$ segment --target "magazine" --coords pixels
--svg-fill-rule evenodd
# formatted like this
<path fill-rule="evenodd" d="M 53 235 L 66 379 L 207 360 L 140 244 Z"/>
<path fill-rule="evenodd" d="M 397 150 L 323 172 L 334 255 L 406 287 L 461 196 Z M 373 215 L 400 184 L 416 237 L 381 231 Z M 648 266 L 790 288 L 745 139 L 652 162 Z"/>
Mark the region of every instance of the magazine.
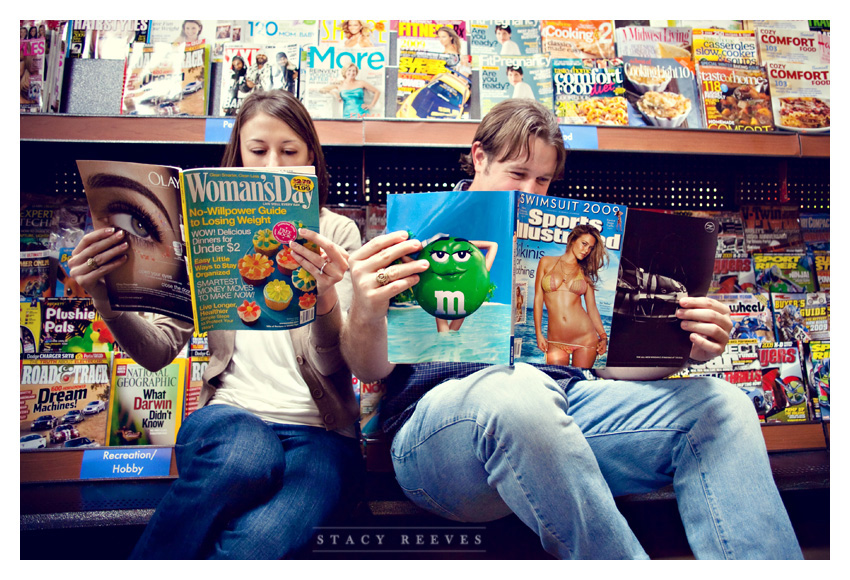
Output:
<path fill-rule="evenodd" d="M 776 328 L 776 340 L 788 342 L 808 342 L 812 340 L 830 340 L 830 292 L 797 292 L 793 293 L 775 292 L 772 295 L 772 311 Z"/>
<path fill-rule="evenodd" d="M 626 56 L 622 58 L 624 65 L 626 97 L 628 102 L 629 126 L 657 126 L 667 128 L 703 128 L 699 90 L 696 82 L 693 62 L 688 58 L 653 58 Z"/>
<path fill-rule="evenodd" d="M 696 59 L 697 80 L 702 98 L 702 115 L 705 128 L 739 131 L 774 131 L 774 123 L 768 79 L 764 69 L 759 66 L 700 61 Z"/>
<path fill-rule="evenodd" d="M 45 448 L 82 448 L 106 445 L 106 410 L 108 405 L 110 376 L 109 366 L 111 354 L 101 352 L 79 352 L 60 354 L 21 354 L 20 396 L 20 440 L 21 450 Z"/>
<path fill-rule="evenodd" d="M 733 326 L 729 338 L 733 340 L 754 339 L 760 344 L 764 342 L 773 342 L 777 340 L 774 330 L 774 324 L 769 293 L 763 293 L 757 294 L 741 293 L 731 294 L 709 294 L 710 297 L 728 306 L 730 310 Z"/>
<path fill-rule="evenodd" d="M 188 360 L 189 366 L 189 376 L 187 382 L 184 396 L 183 419 L 197 409 L 200 395 L 203 385 L 203 375 L 209 362 L 209 353 L 204 354 L 192 354 Z"/>
<path fill-rule="evenodd" d="M 804 212 L 800 214 L 800 226 L 802 233 L 803 240 L 807 248 L 813 250 L 824 250 L 828 251 L 830 248 L 830 213 L 827 212 L 819 213 Z"/>
<path fill-rule="evenodd" d="M 150 44 L 135 43 L 131 45 L 127 59 L 122 97 L 121 114 L 137 115 L 172 116 L 183 115 L 202 116 L 207 114 L 209 75 L 209 44 L 164 43 Z"/>
<path fill-rule="evenodd" d="M 752 258 L 721 258 L 715 257 L 714 272 L 709 290 L 709 294 L 722 294 L 745 293 L 754 294 L 758 292 Z"/>
<path fill-rule="evenodd" d="M 54 293 L 57 268 L 57 261 L 48 250 L 37 250 L 20 252 L 20 302 L 34 301 L 40 298 L 53 297 Z"/>
<path fill-rule="evenodd" d="M 470 20 L 469 25 L 469 36 L 470 52 L 473 56 L 484 55 L 515 56 L 530 56 L 542 53 L 539 21 L 535 20 Z"/>
<path fill-rule="evenodd" d="M 694 28 L 692 32 L 693 56 L 694 61 L 699 64 L 703 61 L 722 63 L 748 65 L 759 65 L 758 51 L 755 32 L 751 30 L 726 30 L 707 28 Z"/>
<path fill-rule="evenodd" d="M 818 43 L 818 32 L 809 31 L 807 27 L 803 29 L 781 29 L 773 27 L 760 27 L 755 29 L 759 51 L 760 63 L 765 65 L 769 62 L 783 62 L 787 64 L 793 63 L 814 66 L 820 65 L 822 61 Z"/>
<path fill-rule="evenodd" d="M 107 420 L 107 446 L 144 445 L 174 445 L 183 416 L 183 403 L 187 363 L 186 358 L 178 358 L 158 371 L 151 372 L 129 358 L 116 357 L 113 363 L 111 380 L 109 412 Z"/>
<path fill-rule="evenodd" d="M 294 260 L 289 242 L 296 240 L 318 253 L 319 248 L 298 236 L 298 229 L 302 227 L 319 232 L 317 181 L 312 166 L 262 169 L 240 168 L 202 168 L 185 170 L 180 173 L 180 185 L 183 192 L 183 222 L 186 228 L 186 255 L 195 332 L 203 333 L 213 330 L 252 328 L 262 330 L 290 329 L 308 324 L 315 319 L 316 279 Z"/>
<path fill-rule="evenodd" d="M 20 302 L 20 354 L 34 354 L 39 352 L 40 345 L 41 325 L 41 305 L 37 302 Z"/>
<path fill-rule="evenodd" d="M 771 62 L 767 62 L 766 69 L 770 85 L 773 114 L 777 128 L 806 133 L 817 133 L 829 131 L 830 126 L 830 65 L 817 65 Z"/>
<path fill-rule="evenodd" d="M 109 352 L 113 350 L 114 339 L 89 298 L 63 298 L 46 298 L 41 301 L 42 311 L 42 325 L 39 352 L 46 353 L 64 352 L 68 353 L 91 352 Z"/>
<path fill-rule="evenodd" d="M 125 264 L 107 275 L 105 279 L 111 308 L 120 311 L 145 311 L 163 314 L 186 321 L 192 321 L 191 300 L 189 290 L 179 176 L 179 168 L 124 162 L 100 161 L 77 161 L 80 176 L 90 207 L 94 228 L 112 227 L 122 229 L 129 245 L 128 259 Z"/>
<path fill-rule="evenodd" d="M 397 25 L 397 54 L 400 60 L 403 51 L 419 51 L 463 55 L 469 55 L 467 22 L 463 20 L 398 20 Z"/>
<path fill-rule="evenodd" d="M 540 20 L 542 52 L 550 54 L 551 58 L 574 59 L 606 59 L 615 57 L 614 21 L 610 20 Z"/>
<path fill-rule="evenodd" d="M 627 26 L 615 28 L 615 41 L 618 57 L 623 58 L 629 56 L 647 58 L 682 58 L 690 60 L 692 56 L 692 29 L 688 27 L 660 27 L 638 26 Z"/>
<path fill-rule="evenodd" d="M 494 55 L 473 56 L 473 65 L 479 71 L 479 89 L 482 118 L 498 103 L 509 99 L 527 99 L 536 100 L 551 110 L 553 106 L 553 91 L 551 59 L 545 55 L 538 54 L 526 57 L 509 57 Z"/>
<path fill-rule="evenodd" d="M 803 235 L 801 229 L 799 207 L 792 205 L 763 205 L 747 204 L 740 207 L 740 211 L 744 229 L 745 250 L 749 253 L 760 251 L 765 252 L 769 251 L 793 248 L 802 252 L 803 248 Z"/>
<path fill-rule="evenodd" d="M 388 195 L 388 230 L 404 229 L 425 245 L 418 255 L 433 265 L 416 286 L 392 300 L 388 316 L 388 347 L 391 362 L 455 361 L 512 364 L 513 360 L 591 367 L 682 365 L 690 352 L 688 333 L 682 331 L 674 314 L 679 296 L 705 294 L 711 276 L 717 224 L 710 220 L 627 210 L 622 206 L 506 191 L 466 192 Z M 581 336 L 549 327 L 548 310 L 564 308 L 564 303 L 547 295 L 561 288 L 584 297 L 587 306 L 581 308 Z M 599 246 L 586 273 L 570 260 L 575 255 L 565 252 L 570 231 L 581 245 Z M 609 337 L 607 352 L 601 345 L 603 333 Z M 646 341 L 647 336 L 665 336 L 663 340 Z M 645 349 L 634 342 L 654 343 Z M 649 288 L 665 288 L 653 293 Z"/>
<path fill-rule="evenodd" d="M 762 374 L 761 367 L 756 359 L 736 370 L 728 370 L 689 372 L 680 373 L 668 378 L 699 377 L 712 377 L 722 379 L 736 386 L 746 393 L 752 402 L 760 422 L 765 423 L 764 389 L 762 383 Z"/>
<path fill-rule="evenodd" d="M 743 20 L 743 26 L 745 30 L 754 30 L 762 28 L 769 28 L 784 31 L 792 30 L 797 31 L 809 31 L 809 20 Z"/>
<path fill-rule="evenodd" d="M 399 118 L 438 119 L 465 119 L 469 117 L 471 89 L 471 56 L 450 53 L 404 50 L 399 53 L 396 96 L 396 109 L 395 116 Z"/>
<path fill-rule="evenodd" d="M 759 359 L 762 371 L 762 385 L 765 395 L 765 419 L 767 423 L 786 423 L 806 421 L 810 419 L 807 392 L 804 376 L 801 352 L 797 344 L 778 342 L 776 343 L 763 343 L 759 349 Z"/>
<path fill-rule="evenodd" d="M 813 405 L 815 412 L 824 421 L 830 421 L 830 341 L 811 341 L 806 344 L 805 357 L 810 396 L 817 405 Z"/>
<path fill-rule="evenodd" d="M 625 126 L 629 124 L 628 109 L 628 102 L 625 97 L 623 61 L 619 59 L 570 59 L 556 58 L 552 60 L 554 92 L 554 111 L 561 124 L 594 125 L 616 125 Z"/>
<path fill-rule="evenodd" d="M 376 20 L 320 20 L 318 27 L 318 44 L 323 46 L 332 45 L 347 48 L 366 48 L 381 47 L 388 51 L 389 46 L 390 28 L 388 20 Z"/>
<path fill-rule="evenodd" d="M 830 291 L 830 250 L 812 250 L 811 255 L 813 260 L 818 291 Z"/>
<path fill-rule="evenodd" d="M 671 367 L 684 365 L 692 346 L 687 332 L 682 329 L 676 315 L 679 299 L 685 296 L 705 296 L 709 287 L 713 270 L 718 225 L 714 219 L 665 214 L 649 211 L 629 210 L 626 221 L 625 240 L 621 257 L 607 363 L 608 366 L 652 366 Z"/>
<path fill-rule="evenodd" d="M 386 47 L 362 48 L 350 48 L 332 45 L 306 46 L 302 48 L 300 97 L 307 109 L 314 118 L 341 119 L 355 119 L 385 116 L 385 104 L 387 51 Z"/>
<path fill-rule="evenodd" d="M 45 97 L 44 90 L 44 82 L 46 70 L 45 56 L 46 52 L 46 39 L 41 37 L 21 39 L 19 47 L 20 65 L 20 113 L 33 113 L 42 112 Z"/>
<path fill-rule="evenodd" d="M 816 288 L 811 258 L 808 254 L 797 252 L 771 252 L 765 253 L 753 252 L 753 265 L 756 277 L 756 285 L 759 290 L 774 292 L 814 292 Z"/>
<path fill-rule="evenodd" d="M 70 43 L 68 49 L 68 58 L 124 59 L 127 55 L 128 47 L 135 42 L 146 43 L 150 42 L 150 20 L 73 20 L 68 22 L 70 27 Z"/>

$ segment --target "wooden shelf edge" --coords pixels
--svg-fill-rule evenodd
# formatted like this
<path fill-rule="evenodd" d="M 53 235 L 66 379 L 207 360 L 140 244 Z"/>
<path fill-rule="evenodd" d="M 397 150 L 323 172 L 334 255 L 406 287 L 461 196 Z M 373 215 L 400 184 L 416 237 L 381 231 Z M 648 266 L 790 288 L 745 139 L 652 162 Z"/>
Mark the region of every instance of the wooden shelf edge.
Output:
<path fill-rule="evenodd" d="M 598 127 L 598 151 L 790 157 L 830 157 L 829 135 L 803 135 L 781 132 L 758 133 L 626 127 Z M 22 140 L 118 142 L 167 142 L 206 143 L 207 120 L 222 117 L 156 117 L 23 114 L 20 118 L 20 136 Z M 315 123 L 321 142 L 327 146 L 359 146 L 470 147 L 479 121 L 451 121 L 390 119 L 346 120 L 318 119 Z"/>
<path fill-rule="evenodd" d="M 797 134 L 768 132 L 762 133 L 669 129 L 612 127 L 600 127 L 598 133 L 599 151 L 702 154 L 715 155 L 739 155 L 795 157 L 800 156 L 800 143 Z"/>
<path fill-rule="evenodd" d="M 827 447 L 823 424 L 819 422 L 809 422 L 811 423 L 787 424 L 762 424 L 762 431 L 768 451 L 790 451 L 820 449 L 826 449 Z"/>
<path fill-rule="evenodd" d="M 830 135 L 804 135 L 799 135 L 801 157 L 813 157 L 830 158 Z"/>
<path fill-rule="evenodd" d="M 76 481 L 80 481 L 80 477 L 83 455 L 86 450 L 80 449 L 68 450 L 59 449 L 55 450 L 20 452 L 20 484 Z M 168 477 L 174 477 L 178 475 L 175 455 L 172 447 L 169 473 Z M 146 447 L 120 447 L 98 448 L 111 450 L 144 449 L 150 448 Z M 133 480 L 133 478 L 115 478 L 108 481 L 124 481 Z M 135 478 L 141 481 L 148 478 Z M 154 480 L 160 477 L 149 478 Z"/>

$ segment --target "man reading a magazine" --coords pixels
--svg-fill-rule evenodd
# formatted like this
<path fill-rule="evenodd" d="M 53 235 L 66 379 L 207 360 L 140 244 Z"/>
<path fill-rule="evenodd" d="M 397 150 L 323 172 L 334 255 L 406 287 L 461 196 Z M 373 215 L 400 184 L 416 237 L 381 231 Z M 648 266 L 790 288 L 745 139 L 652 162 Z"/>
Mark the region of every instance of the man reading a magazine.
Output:
<path fill-rule="evenodd" d="M 392 459 L 397 480 L 414 504 L 455 521 L 489 522 L 512 512 L 539 535 L 545 550 L 560 558 L 645 559 L 647 555 L 615 505 L 614 496 L 652 491 L 672 483 L 692 551 L 697 558 L 764 559 L 802 558 L 802 554 L 774 482 L 758 420 L 748 397 L 733 385 L 710 377 L 659 381 L 679 368 L 606 368 L 589 377 L 573 367 L 518 364 L 512 367 L 474 363 L 429 363 L 398 366 L 387 361 L 387 308 L 391 297 L 415 285 L 428 262 L 402 258 L 419 251 L 423 245 L 400 230 L 377 237 L 349 256 L 355 296 L 341 337 L 343 352 L 353 373 L 363 381 L 384 380 L 387 389 L 381 409 L 382 431 L 392 438 Z M 507 99 L 483 118 L 462 166 L 474 177 L 457 185 L 456 190 L 516 190 L 545 195 L 552 181 L 562 176 L 566 153 L 555 116 L 536 101 Z M 692 340 L 691 360 L 704 361 L 723 353 L 732 325 L 728 308 L 711 298 L 682 298 L 677 316 Z"/>

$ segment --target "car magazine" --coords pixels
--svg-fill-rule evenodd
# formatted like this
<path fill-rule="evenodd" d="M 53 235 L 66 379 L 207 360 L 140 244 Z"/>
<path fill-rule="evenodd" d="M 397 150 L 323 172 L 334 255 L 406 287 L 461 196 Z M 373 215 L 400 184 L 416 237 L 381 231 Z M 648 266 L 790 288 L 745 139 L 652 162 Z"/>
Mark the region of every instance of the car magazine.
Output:
<path fill-rule="evenodd" d="M 745 249 L 747 253 L 797 248 L 802 251 L 803 241 L 803 234 L 801 228 L 799 207 L 794 205 L 759 205 L 747 204 L 741 206 L 740 210 L 744 231 Z"/>
<path fill-rule="evenodd" d="M 815 416 L 819 416 L 824 421 L 830 421 L 830 340 L 811 341 L 805 345 L 805 361 L 808 380 L 810 397 L 814 403 Z"/>
<path fill-rule="evenodd" d="M 628 102 L 625 97 L 624 79 L 624 68 L 622 60 L 616 58 L 608 59 L 598 59 L 552 58 L 554 93 L 554 111 L 560 123 L 574 125 L 608 125 L 625 126 L 629 125 Z"/>
<path fill-rule="evenodd" d="M 20 400 L 21 413 L 20 422 L 20 436 L 21 450 L 48 448 L 81 448 L 106 445 L 106 420 L 110 391 L 110 367 L 111 353 L 99 352 L 78 352 L 74 353 L 32 354 L 21 355 Z"/>
<path fill-rule="evenodd" d="M 776 341 L 773 318 L 770 301 L 770 295 L 766 293 L 757 294 L 741 293 L 727 293 L 725 294 L 709 294 L 710 297 L 728 306 L 730 310 L 733 326 L 730 335 L 730 340 L 755 339 L 760 344 L 764 342 L 772 342 Z"/>
<path fill-rule="evenodd" d="M 778 342 L 776 343 L 763 343 L 759 349 L 759 359 L 762 371 L 762 385 L 765 395 L 765 422 L 770 423 L 786 423 L 806 421 L 810 419 L 807 392 L 804 376 L 803 365 L 800 348 L 794 343 Z"/>
<path fill-rule="evenodd" d="M 688 58 L 653 58 L 626 56 L 622 58 L 624 65 L 626 97 L 629 105 L 629 126 L 653 126 L 667 128 L 703 128 L 700 110 L 700 99 L 693 62 Z"/>
<path fill-rule="evenodd" d="M 469 36 L 470 54 L 474 56 L 487 55 L 512 56 L 531 56 L 542 53 L 539 21 L 535 20 L 470 20 L 469 25 Z"/>
<path fill-rule="evenodd" d="M 516 192 L 448 192 L 387 195 L 387 231 L 406 230 L 412 239 L 422 240 L 424 247 L 414 259 L 427 259 L 432 267 L 420 276 L 419 284 L 392 299 L 388 313 L 388 353 L 390 362 L 409 363 L 433 361 L 480 362 L 503 364 L 512 364 L 513 304 L 513 242 Z"/>
<path fill-rule="evenodd" d="M 185 170 L 179 175 L 183 193 L 183 220 L 186 226 L 186 251 L 195 331 L 251 329 L 264 330 L 290 329 L 310 323 L 315 317 L 316 279 L 293 259 L 289 242 L 295 240 L 308 244 L 298 233 L 299 227 L 319 232 L 317 182 L 312 166 L 263 169 L 239 168 L 202 168 Z M 308 245 L 315 253 L 320 249 Z"/>
<path fill-rule="evenodd" d="M 125 264 L 107 275 L 105 280 L 111 308 L 120 311 L 142 311 L 163 314 L 186 321 L 192 321 L 191 297 L 189 292 L 179 174 L 179 168 L 126 162 L 100 161 L 78 161 L 77 165 L 89 205 L 95 229 L 109 227 L 123 230 L 129 247 Z"/>
<path fill-rule="evenodd" d="M 349 48 L 339 44 L 302 46 L 300 97 L 313 118 L 336 119 L 359 119 L 385 116 L 387 47 Z"/>
<path fill-rule="evenodd" d="M 134 43 L 128 49 L 120 113 L 132 115 L 175 116 L 181 115 L 202 116 L 207 114 L 209 75 L 209 46 L 205 43 L 160 43 L 154 44 Z"/>
<path fill-rule="evenodd" d="M 401 50 L 399 54 L 396 93 L 396 109 L 395 116 L 399 118 L 426 119 L 465 119 L 469 117 L 470 99 L 472 92 L 472 69 L 470 56 L 451 53 L 414 50 Z"/>
<path fill-rule="evenodd" d="M 763 291 L 778 292 L 812 292 L 816 291 L 814 274 L 811 258 L 808 254 L 795 252 L 754 252 L 752 256 L 757 288 Z"/>
<path fill-rule="evenodd" d="M 107 446 L 143 445 L 174 445 L 183 415 L 182 411 L 185 385 L 187 378 L 187 359 L 178 358 L 158 371 L 149 371 L 131 359 L 116 357 L 112 368 L 109 411 L 107 422 Z"/>
<path fill-rule="evenodd" d="M 675 314 L 680 296 L 704 296 L 711 278 L 716 240 L 716 224 L 713 220 L 630 210 L 623 206 L 506 191 L 488 192 L 449 192 L 388 195 L 387 231 L 406 230 L 412 238 L 423 240 L 424 248 L 414 259 L 427 259 L 432 266 L 412 289 L 393 299 L 388 315 L 388 349 L 391 362 L 453 361 L 510 364 L 515 360 L 592 368 L 604 366 L 683 366 L 690 350 L 689 334 L 681 329 Z M 554 328 L 549 321 L 570 317 L 571 323 Z M 635 227 L 629 225 L 632 214 L 641 214 Z"/>
<path fill-rule="evenodd" d="M 771 310 L 776 329 L 776 340 L 788 342 L 808 342 L 812 340 L 830 340 L 830 292 L 773 292 L 772 297 Z"/>
<path fill-rule="evenodd" d="M 533 56 L 519 57 L 510 57 L 494 55 L 473 56 L 473 67 L 479 70 L 479 88 L 482 118 L 497 104 L 508 99 L 529 99 L 538 101 L 551 110 L 553 106 L 553 91 L 551 59 L 546 55 L 538 54 Z"/>
<path fill-rule="evenodd" d="M 652 366 L 671 367 L 684 365 L 691 349 L 690 334 L 682 329 L 676 315 L 679 299 L 686 296 L 705 296 L 712 278 L 718 223 L 713 219 L 664 214 L 650 211 L 629 210 L 624 234 L 625 242 L 621 256 L 607 362 L 607 366 Z"/>

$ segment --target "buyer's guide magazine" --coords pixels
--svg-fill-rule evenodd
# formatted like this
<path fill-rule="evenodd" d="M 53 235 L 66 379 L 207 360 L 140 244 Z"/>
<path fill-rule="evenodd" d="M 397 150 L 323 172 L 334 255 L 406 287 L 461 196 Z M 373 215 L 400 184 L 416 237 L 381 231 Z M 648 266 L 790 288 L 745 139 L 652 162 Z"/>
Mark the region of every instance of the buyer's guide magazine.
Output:
<path fill-rule="evenodd" d="M 254 329 L 266 330 L 289 329 L 307 324 L 315 318 L 316 281 L 311 274 L 299 266 L 293 257 L 289 242 L 297 239 L 299 227 L 319 232 L 319 196 L 314 167 L 290 167 L 286 168 L 203 168 L 182 171 L 183 213 L 186 230 L 186 248 L 195 326 L 196 331 Z M 301 238 L 300 243 L 311 246 Z"/>

